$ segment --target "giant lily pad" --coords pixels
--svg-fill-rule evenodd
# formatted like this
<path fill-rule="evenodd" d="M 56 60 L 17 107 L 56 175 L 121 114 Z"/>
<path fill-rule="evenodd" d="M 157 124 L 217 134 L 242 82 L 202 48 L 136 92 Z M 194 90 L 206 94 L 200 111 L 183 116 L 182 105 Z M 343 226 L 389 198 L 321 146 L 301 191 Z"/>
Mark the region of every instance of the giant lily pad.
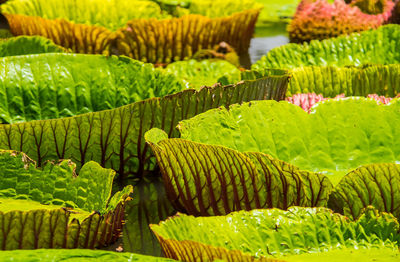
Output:
<path fill-rule="evenodd" d="M 321 94 L 327 97 L 333 97 L 343 93 L 348 96 L 365 96 L 372 94 L 394 97 L 398 92 L 399 62 L 398 52 L 400 48 L 397 43 L 400 35 L 400 25 L 388 25 L 375 30 L 367 31 L 357 34 L 320 41 L 313 41 L 308 44 L 290 44 L 275 48 L 251 67 L 261 73 L 270 68 L 282 68 L 291 69 L 292 78 L 289 84 L 288 96 L 298 93 L 312 93 Z"/>
<path fill-rule="evenodd" d="M 0 70 L 4 73 L 0 77 L 1 84 L 0 99 L 1 103 L 0 110 L 1 123 L 12 123 L 35 120 L 41 120 L 72 116 L 84 113 L 112 109 L 135 102 L 154 97 L 159 97 L 183 90 L 185 86 L 174 76 L 153 68 L 152 64 L 145 64 L 128 58 L 73 54 L 43 54 L 39 55 L 9 57 L 0 59 Z"/>
<path fill-rule="evenodd" d="M 354 253 L 353 258 L 366 258 L 366 253 L 376 257 L 380 255 L 385 256 L 390 261 L 397 261 L 400 256 L 397 245 L 399 238 L 399 225 L 397 221 L 392 215 L 385 213 L 380 214 L 370 207 L 357 221 L 352 221 L 347 218 L 324 208 L 305 208 L 293 207 L 286 211 L 275 209 L 270 209 L 234 212 L 226 216 L 210 217 L 194 217 L 180 214 L 157 225 L 150 225 L 159 240 L 167 257 L 185 261 L 212 261 L 216 259 L 221 259 L 225 261 L 270 261 L 275 258 L 285 262 L 288 255 L 290 261 L 295 261 L 298 254 L 316 253 L 324 256 L 323 252 L 332 251 L 338 254 Z"/>
<path fill-rule="evenodd" d="M 216 18 L 210 18 L 202 15 L 204 8 L 195 8 L 195 2 L 192 8 L 187 10 L 187 14 L 179 18 L 170 18 L 169 14 L 161 10 L 158 4 L 152 1 L 122 1 L 110 0 L 106 1 L 92 0 L 76 1 L 72 3 L 67 0 L 37 0 L 31 1 L 11 0 L 0 7 L 10 25 L 11 32 L 15 35 L 40 35 L 52 39 L 55 43 L 80 53 L 109 54 L 125 55 L 142 61 L 156 63 L 166 63 L 191 57 L 200 49 L 209 49 L 223 41 L 228 42 L 240 53 L 247 52 L 260 8 L 254 1 L 249 0 L 245 3 L 235 1 L 236 5 L 227 5 L 226 1 L 210 1 L 210 4 L 219 6 L 217 13 L 211 14 Z M 229 15 L 223 16 L 227 11 Z M 200 6 L 202 1 L 197 1 Z M 237 37 L 239 32 L 242 37 Z"/>
<path fill-rule="evenodd" d="M 0 57 L 11 56 L 25 55 L 29 54 L 52 53 L 57 53 L 66 51 L 62 47 L 58 46 L 51 41 L 45 38 L 37 36 L 32 37 L 30 36 L 20 36 L 18 37 L 8 38 L 0 40 Z"/>
<path fill-rule="evenodd" d="M 279 75 L 253 80 L 247 80 L 234 85 L 203 88 L 199 90 L 187 89 L 178 93 L 174 93 L 186 88 L 177 78 L 153 67 L 124 57 L 111 57 L 71 54 L 43 54 L 34 56 L 21 56 L 0 59 L 0 68 L 4 73 L 1 79 L 3 83 L 0 94 L 3 107 L 0 115 L 4 124 L 0 125 L 0 148 L 23 151 L 32 157 L 40 166 L 47 160 L 68 158 L 77 162 L 78 169 L 88 161 L 93 160 L 105 167 L 112 168 L 118 172 L 121 179 L 131 176 L 141 177 L 146 170 L 152 169 L 151 153 L 143 138 L 144 132 L 154 127 L 162 128 L 174 137 L 177 133 L 174 127 L 179 121 L 216 107 L 247 101 L 265 99 L 283 100 L 288 76 L 283 72 Z"/>
<path fill-rule="evenodd" d="M 195 215 L 203 215 L 226 214 L 235 210 L 274 207 L 285 209 L 291 206 L 326 206 L 329 198 L 329 205 L 351 217 L 357 218 L 364 207 L 373 205 L 380 210 L 390 212 L 400 219 L 400 183 L 394 181 L 400 180 L 399 166 L 396 164 L 400 158 L 400 146 L 395 138 L 399 135 L 400 116 L 398 112 L 400 104 L 397 100 L 388 105 L 378 105 L 376 101 L 362 98 L 353 98 L 339 101 L 329 100 L 320 103 L 308 114 L 299 107 L 286 102 L 260 101 L 211 110 L 179 124 L 182 139 L 168 139 L 166 134 L 156 129 L 149 131 L 145 136 L 156 155 L 158 163 L 162 172 L 169 198 L 177 203 L 189 213 Z M 362 186 L 361 182 L 353 181 L 362 181 L 371 187 Z M 335 184 L 334 193 L 329 195 Z"/>
<path fill-rule="evenodd" d="M 339 67 L 350 66 L 361 66 L 367 64 L 382 64 L 386 65 L 399 63 L 400 59 L 398 55 L 400 34 L 400 25 L 386 25 L 374 30 L 370 30 L 359 33 L 355 33 L 348 36 L 342 36 L 330 39 L 301 44 L 289 44 L 275 48 L 262 57 L 253 67 L 253 69 L 270 68 L 282 68 L 291 69 L 304 66 L 335 66 Z"/>
<path fill-rule="evenodd" d="M 367 96 L 371 94 L 377 94 L 381 96 L 394 97 L 400 93 L 400 86 L 397 84 L 400 80 L 400 67 L 397 63 L 392 65 L 372 65 L 360 67 L 331 67 L 317 66 L 301 67 L 291 70 L 292 77 L 289 84 L 287 94 L 289 96 L 298 93 L 304 93 L 313 92 L 328 97 L 334 97 L 337 95 L 344 94 L 347 96 Z"/>
<path fill-rule="evenodd" d="M 128 186 L 111 197 L 112 184 L 115 173 L 113 170 L 101 168 L 99 164 L 90 161 L 82 167 L 77 177 L 75 171 L 76 165 L 68 160 L 63 160 L 56 164 L 48 162 L 40 169 L 35 167 L 35 163 L 27 155 L 13 151 L 0 151 L 0 158 L 1 173 L 0 182 L 0 215 L 1 227 L 0 245 L 2 250 L 21 249 L 52 248 L 93 248 L 110 244 L 118 238 L 121 233 L 125 202 L 132 190 L 132 186 Z"/>
<path fill-rule="evenodd" d="M 161 20 L 155 19 L 134 19 L 128 22 L 125 28 L 120 29 L 116 34 L 116 40 L 113 42 L 118 54 L 122 54 L 142 61 L 154 63 L 168 63 L 176 61 L 188 59 L 202 49 L 211 49 L 217 44 L 224 41 L 228 43 L 235 49 L 238 54 L 247 54 L 250 43 L 260 9 L 250 9 L 224 17 L 210 18 L 195 14 L 185 15 L 181 17 Z"/>
<path fill-rule="evenodd" d="M 324 39 L 360 31 L 377 28 L 390 21 L 395 6 L 395 2 L 388 0 L 353 0 L 347 5 L 345 0 L 336 0 L 331 3 L 327 0 L 302 0 L 299 5 L 288 29 L 291 42 L 298 42 L 309 41 L 315 39 Z"/>

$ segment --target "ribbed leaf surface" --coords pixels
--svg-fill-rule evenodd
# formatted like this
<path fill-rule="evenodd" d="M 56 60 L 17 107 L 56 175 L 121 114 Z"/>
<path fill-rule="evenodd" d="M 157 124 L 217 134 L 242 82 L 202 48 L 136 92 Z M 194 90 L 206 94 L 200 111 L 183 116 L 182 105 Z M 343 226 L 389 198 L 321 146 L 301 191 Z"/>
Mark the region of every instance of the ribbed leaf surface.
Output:
<path fill-rule="evenodd" d="M 347 216 L 354 218 L 359 218 L 363 208 L 368 205 L 372 205 L 380 210 L 384 210 L 391 213 L 400 220 L 400 166 L 393 164 L 376 164 L 364 166 L 351 172 L 341 180 L 331 195 L 329 202 L 329 206 L 338 212 L 344 213 Z"/>
<path fill-rule="evenodd" d="M 275 48 L 253 65 L 253 69 L 266 68 L 281 68 L 290 69 L 305 66 L 338 66 L 340 67 L 353 65 L 358 66 L 368 64 L 397 64 L 400 60 L 399 52 L 400 48 L 400 25 L 386 25 L 375 30 L 371 30 L 340 37 L 328 39 L 320 41 L 311 41 L 310 43 L 298 44 L 289 44 Z"/>
<path fill-rule="evenodd" d="M 2 12 L 8 14 L 15 14 L 40 17 L 48 19 L 62 19 L 79 24 L 98 25 L 112 30 L 116 30 L 126 24 L 126 22 L 134 18 L 164 18 L 168 16 L 161 13 L 160 7 L 155 3 L 151 1 L 140 1 L 136 0 L 132 1 L 110 0 L 105 1 L 93 0 L 72 1 L 64 0 L 34 0 L 28 1 L 14 0 L 10 0 L 1 6 Z"/>
<path fill-rule="evenodd" d="M 310 172 L 302 171 L 291 165 L 261 153 L 242 153 L 225 147 L 200 144 L 181 139 L 164 139 L 168 136 L 159 129 L 153 129 L 146 133 L 146 138 L 155 153 L 163 175 L 168 197 L 178 210 L 184 210 L 194 215 L 221 215 L 240 210 L 249 210 L 257 208 L 268 208 L 277 207 L 285 209 L 291 206 L 325 206 L 332 186 L 327 177 Z"/>
<path fill-rule="evenodd" d="M 114 171 L 101 168 L 99 164 L 90 162 L 83 166 L 77 178 L 75 172 L 75 164 L 63 159 L 59 164 L 48 163 L 41 169 L 35 167 L 33 162 L 25 154 L 14 151 L 2 151 L 0 155 L 0 196 L 4 204 L 0 205 L 0 249 L 6 250 L 17 249 L 58 248 L 92 248 L 109 244 L 115 241 L 121 234 L 125 202 L 132 191 L 132 187 L 128 186 L 116 194 L 110 199 L 113 180 L 115 173 Z"/>
<path fill-rule="evenodd" d="M 293 207 L 286 211 L 276 209 L 258 210 L 235 212 L 226 216 L 212 217 L 194 217 L 180 214 L 173 218 L 162 222 L 158 225 L 151 225 L 152 230 L 157 236 L 167 256 L 171 258 L 187 261 L 196 261 L 200 260 L 211 261 L 215 259 L 225 259 L 225 261 L 251 261 L 251 256 L 267 261 L 269 257 L 285 260 L 284 256 L 305 253 L 315 253 L 344 248 L 356 249 L 370 249 L 387 247 L 392 249 L 385 249 L 387 253 L 393 255 L 396 244 L 399 238 L 399 225 L 396 219 L 389 214 L 384 213 L 380 214 L 370 207 L 358 221 L 351 221 L 345 217 L 323 208 L 307 208 Z M 243 254 L 235 257 L 239 253 Z"/>
<path fill-rule="evenodd" d="M 125 28 L 121 28 L 116 34 L 116 39 L 114 43 L 119 54 L 125 55 L 141 61 L 155 63 L 169 63 L 190 58 L 197 52 L 202 49 L 211 49 L 221 42 L 226 42 L 233 47 L 238 54 L 247 54 L 259 12 L 259 10 L 251 9 L 225 17 L 210 18 L 199 15 L 191 14 L 176 18 L 160 20 L 154 18 L 150 19 L 134 19 L 129 21 Z"/>
<path fill-rule="evenodd" d="M 0 118 L 2 123 L 11 123 L 34 120 L 41 120 L 73 116 L 84 113 L 93 112 L 115 108 L 149 98 L 162 96 L 184 90 L 184 85 L 172 75 L 153 68 L 151 64 L 146 64 L 126 58 L 73 54 L 41 54 L 28 56 L 5 57 L 0 59 L 0 69 L 2 73 L 0 77 Z"/>
<path fill-rule="evenodd" d="M 3 84 L 0 96 L 3 100 L 3 118 L 10 121 L 54 118 L 94 111 L 103 110 L 98 112 L 83 114 L 68 118 L 61 118 L 42 121 L 34 121 L 0 126 L 0 148 L 11 149 L 26 152 L 41 166 L 45 160 L 62 159 L 73 159 L 79 168 L 88 161 L 93 160 L 105 167 L 113 168 L 121 175 L 120 179 L 135 175 L 143 176 L 145 171 L 153 168 L 153 162 L 148 148 L 143 139 L 144 132 L 154 127 L 163 128 L 171 136 L 177 136 L 175 126 L 179 121 L 216 107 L 253 100 L 268 99 L 282 100 L 286 91 L 288 76 L 284 74 L 252 80 L 247 80 L 235 85 L 204 88 L 197 91 L 189 89 L 173 95 L 150 99 L 119 107 L 147 97 L 159 96 L 184 88 L 182 83 L 175 77 L 152 67 L 126 58 L 60 54 L 49 54 L 27 57 L 3 58 L 3 69 L 9 73 L 3 76 Z M 24 67 L 24 71 L 19 71 L 19 67 Z"/>
<path fill-rule="evenodd" d="M 395 138 L 399 136 L 397 127 L 400 123 L 399 107 L 398 99 L 387 105 L 380 105 L 375 101 L 362 98 L 349 98 L 345 100 L 327 100 L 316 105 L 309 114 L 298 107 L 285 102 L 263 101 L 256 101 L 242 105 L 233 105 L 229 109 L 223 108 L 215 109 L 179 123 L 182 139 L 167 139 L 167 135 L 156 128 L 146 133 L 146 138 L 156 155 L 164 180 L 169 199 L 175 204 L 178 209 L 183 207 L 189 214 L 198 215 L 226 214 L 235 210 L 271 207 L 287 208 L 294 205 L 301 206 L 326 206 L 329 198 L 329 206 L 353 218 L 358 218 L 362 209 L 370 205 L 382 211 L 390 212 L 400 219 L 398 203 L 399 182 L 398 161 L 400 157 L 399 144 Z M 334 193 L 330 194 L 334 184 Z"/>
<path fill-rule="evenodd" d="M 1 40 L 0 41 L 0 57 L 11 56 L 15 56 L 31 54 L 50 53 L 57 53 L 65 51 L 62 47 L 58 46 L 51 41 L 45 38 L 41 37 L 19 36 L 21 37 L 13 37 Z"/>
<path fill-rule="evenodd" d="M 40 35 L 51 39 L 57 44 L 70 49 L 77 53 L 108 54 L 125 55 L 145 62 L 158 63 L 167 63 L 190 58 L 201 49 L 210 49 L 224 40 L 235 48 L 238 53 L 247 53 L 260 8 L 253 0 L 239 1 L 195 1 L 190 9 L 179 8 L 178 18 L 174 18 L 162 11 L 157 3 L 150 1 L 118 1 L 114 0 L 102 1 L 97 0 L 69 1 L 50 0 L 52 1 L 36 0 L 32 1 L 10 0 L 1 8 L 9 23 L 11 32 L 15 35 Z M 212 12 L 207 11 L 208 4 L 212 6 Z"/>

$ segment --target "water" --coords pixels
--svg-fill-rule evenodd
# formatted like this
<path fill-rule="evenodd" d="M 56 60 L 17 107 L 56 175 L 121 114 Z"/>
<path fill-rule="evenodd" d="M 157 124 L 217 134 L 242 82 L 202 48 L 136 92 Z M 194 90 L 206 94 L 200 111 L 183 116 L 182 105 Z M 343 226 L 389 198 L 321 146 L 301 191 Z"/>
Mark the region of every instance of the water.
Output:
<path fill-rule="evenodd" d="M 258 61 L 261 57 L 267 53 L 272 49 L 276 47 L 284 45 L 288 43 L 289 43 L 289 38 L 285 35 L 278 35 L 274 36 L 262 37 L 257 37 L 252 39 L 250 45 L 249 52 L 251 64 L 253 64 Z"/>
<path fill-rule="evenodd" d="M 273 48 L 287 44 L 289 41 L 287 30 L 287 22 L 272 22 L 274 23 L 264 24 L 256 28 L 255 37 L 251 40 L 250 44 L 249 53 L 248 63 L 253 64 L 259 60 L 263 56 L 269 52 Z"/>

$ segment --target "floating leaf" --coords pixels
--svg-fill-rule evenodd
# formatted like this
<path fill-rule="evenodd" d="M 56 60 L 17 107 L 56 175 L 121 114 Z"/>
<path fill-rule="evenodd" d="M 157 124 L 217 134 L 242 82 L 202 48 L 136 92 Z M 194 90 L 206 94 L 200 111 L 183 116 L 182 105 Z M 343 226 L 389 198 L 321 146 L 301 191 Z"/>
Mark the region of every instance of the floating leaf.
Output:
<path fill-rule="evenodd" d="M 132 191 L 132 186 L 128 186 L 111 197 L 112 184 L 115 172 L 111 170 L 102 168 L 96 162 L 89 162 L 82 167 L 77 178 L 75 172 L 75 164 L 67 160 L 60 161 L 58 164 L 46 163 L 41 170 L 35 167 L 35 163 L 24 154 L 13 151 L 0 151 L 0 201 L 0 232 L 0 245 L 2 250 L 21 249 L 54 248 L 93 248 L 107 245 L 115 241 L 121 233 L 125 202 Z"/>
<path fill-rule="evenodd" d="M 146 133 L 145 138 L 152 148 L 156 156 L 163 175 L 168 197 L 178 210 L 186 210 L 189 214 L 198 215 L 220 215 L 243 209 L 248 210 L 259 208 L 268 208 L 277 207 L 285 209 L 291 206 L 326 206 L 328 197 L 332 186 L 328 179 L 322 175 L 302 171 L 291 165 L 261 153 L 243 153 L 220 146 L 214 146 L 196 143 L 181 139 L 166 139 L 167 135 L 158 129 L 152 129 Z"/>
<path fill-rule="evenodd" d="M 152 230 L 157 236 L 167 257 L 185 261 L 212 261 L 217 258 L 226 261 L 270 261 L 269 258 L 282 259 L 278 261 L 285 261 L 285 256 L 347 249 L 354 250 L 365 250 L 361 255 L 369 252 L 377 254 L 376 249 L 381 248 L 382 253 L 391 256 L 393 260 L 399 257 L 397 247 L 399 224 L 394 217 L 386 213 L 381 214 L 369 207 L 358 221 L 353 221 L 328 209 L 322 208 L 307 208 L 293 207 L 286 211 L 275 209 L 269 209 L 235 212 L 225 216 L 209 217 L 196 217 L 180 214 L 157 225 L 151 225 Z"/>
<path fill-rule="evenodd" d="M 370 204 L 382 211 L 391 212 L 399 218 L 396 202 L 398 173 L 392 171 L 398 168 L 397 162 L 400 157 L 399 145 L 395 138 L 400 135 L 397 126 L 400 122 L 398 99 L 387 105 L 379 105 L 374 101 L 361 98 L 349 98 L 345 100 L 328 100 L 320 103 L 312 109 L 310 115 L 298 107 L 285 102 L 265 101 L 256 101 L 240 105 L 232 105 L 229 109 L 223 108 L 215 109 L 181 122 L 178 127 L 181 133 L 181 139 L 167 139 L 167 135 L 156 129 L 148 132 L 146 138 L 156 155 L 163 177 L 169 199 L 183 207 L 191 215 L 219 215 L 242 209 L 247 210 L 257 208 L 276 207 L 284 209 L 294 205 L 301 206 L 326 206 L 328 197 L 330 206 L 352 217 L 357 218 L 362 209 Z M 363 186 L 357 186 L 358 193 L 347 185 L 361 185 L 361 180 L 365 183 L 369 183 L 373 189 Z M 332 189 L 332 184 L 336 185 L 332 200 L 329 196 Z M 382 197 L 376 197 L 377 188 L 384 192 Z M 368 181 L 376 177 L 380 182 L 376 185 Z M 359 174 L 356 182 L 354 174 Z M 383 177 L 389 172 L 391 176 Z"/>
<path fill-rule="evenodd" d="M 260 9 L 253 6 L 255 1 L 250 1 L 252 5 L 243 5 L 243 3 L 236 5 L 239 12 L 232 12 L 233 4 L 228 8 L 219 8 L 219 12 L 229 10 L 230 15 L 221 17 L 211 18 L 191 13 L 190 9 L 186 11 L 187 15 L 177 18 L 163 19 L 171 16 L 161 11 L 159 5 L 151 1 L 111 1 L 87 0 L 74 2 L 53 0 L 49 1 L 37 0 L 30 2 L 19 0 L 10 0 L 0 8 L 9 22 L 11 32 L 15 35 L 40 35 L 51 39 L 57 44 L 70 49 L 78 53 L 105 54 L 125 55 L 145 62 L 158 63 L 167 63 L 192 57 L 196 52 L 202 49 L 210 49 L 215 45 L 225 41 L 234 47 L 239 54 L 247 53 Z M 218 6 L 226 6 L 226 1 L 219 1 Z"/>
<path fill-rule="evenodd" d="M 395 5 L 393 1 L 387 0 L 373 1 L 360 0 L 362 1 L 354 1 L 350 4 L 346 4 L 345 0 L 335 0 L 332 4 L 325 0 L 317 0 L 313 1 L 307 0 L 302 0 L 297 9 L 293 19 L 288 28 L 289 35 L 291 42 L 300 42 L 309 41 L 315 39 L 324 39 L 352 33 L 370 29 L 374 29 L 389 22 Z M 369 4 L 369 8 L 365 8 L 365 4 Z"/>
<path fill-rule="evenodd" d="M 8 38 L 0 40 L 0 57 L 11 56 L 15 56 L 31 54 L 50 53 L 57 53 L 66 51 L 62 47 L 58 46 L 51 41 L 45 38 L 41 37 L 20 36 L 18 37 Z"/>
<path fill-rule="evenodd" d="M 227 17 L 210 18 L 199 15 L 185 15 L 179 18 L 175 18 L 160 20 L 154 18 L 150 19 L 134 19 L 128 22 L 125 28 L 121 28 L 117 33 L 114 43 L 119 54 L 128 56 L 138 60 L 154 63 L 169 63 L 190 58 L 197 52 L 202 49 L 211 49 L 222 41 L 226 42 L 233 47 L 238 54 L 247 54 L 259 12 L 259 10 L 252 9 L 240 12 Z"/>
<path fill-rule="evenodd" d="M 382 65 L 397 64 L 400 60 L 398 53 L 400 49 L 400 25 L 386 25 L 374 30 L 370 30 L 359 33 L 355 33 L 348 36 L 342 36 L 330 39 L 301 44 L 289 44 L 275 48 L 262 57 L 252 68 L 256 70 L 266 68 L 279 68 L 292 69 L 307 66 L 333 66 L 337 67 L 354 66 L 360 66 L 368 64 Z"/>
<path fill-rule="evenodd" d="M 123 57 L 111 57 L 70 54 L 44 54 L 33 56 L 24 56 L 0 59 L 0 68 L 7 73 L 0 79 L 3 83 L 0 93 L 0 97 L 3 101 L 0 116 L 5 124 L 28 120 L 25 122 L 0 126 L 0 148 L 18 150 L 27 153 L 41 166 L 45 160 L 62 159 L 72 159 L 77 162 L 78 168 L 88 161 L 93 160 L 105 167 L 112 168 L 118 172 L 121 180 L 130 177 L 142 177 L 145 172 L 153 168 L 155 162 L 151 160 L 151 153 L 143 138 L 144 133 L 153 127 L 163 128 L 171 136 L 178 135 L 175 126 L 179 121 L 216 107 L 260 99 L 284 99 L 288 76 L 283 72 L 279 75 L 252 80 L 247 80 L 234 85 L 203 88 L 197 91 L 190 89 L 168 96 L 164 96 L 184 89 L 183 83 L 175 77 L 149 65 Z"/>
<path fill-rule="evenodd" d="M 75 54 L 42 54 L 38 55 L 9 57 L 0 59 L 0 69 L 4 73 L 0 77 L 1 86 L 0 91 L 0 119 L 2 123 L 11 123 L 35 120 L 42 120 L 63 117 L 67 117 L 90 112 L 112 109 L 149 98 L 165 96 L 185 89 L 184 85 L 172 75 L 153 68 L 151 64 L 146 64 L 123 57 L 111 57 Z"/>
<path fill-rule="evenodd" d="M 83 24 L 100 26 L 108 29 L 114 31 L 124 26 L 126 22 L 134 18 L 166 18 L 168 15 L 163 14 L 158 4 L 151 1 L 129 0 L 131 1 L 111 0 L 104 1 L 94 0 L 71 1 L 65 0 L 32 0 L 28 1 L 18 0 L 9 0 L 6 4 L 2 5 L 1 9 L 3 13 L 11 15 L 21 15 L 35 17 L 39 17 L 51 20 L 61 19 L 76 24 Z"/>

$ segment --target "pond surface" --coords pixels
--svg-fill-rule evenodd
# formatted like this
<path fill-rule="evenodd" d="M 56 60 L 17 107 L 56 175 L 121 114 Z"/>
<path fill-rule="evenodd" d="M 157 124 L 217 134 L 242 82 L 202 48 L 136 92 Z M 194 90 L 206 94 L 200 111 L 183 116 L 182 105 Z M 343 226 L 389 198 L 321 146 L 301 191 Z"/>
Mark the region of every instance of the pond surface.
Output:
<path fill-rule="evenodd" d="M 257 37 L 252 39 L 250 45 L 249 52 L 251 64 L 253 64 L 256 62 L 269 51 L 274 48 L 289 43 L 289 38 L 284 34 L 280 35 L 264 37 Z"/>
<path fill-rule="evenodd" d="M 289 39 L 287 31 L 287 23 L 283 22 L 278 22 L 274 23 L 266 24 L 261 27 L 256 28 L 255 37 L 251 41 L 249 51 L 249 56 L 247 59 L 248 63 L 244 64 L 245 68 L 249 68 L 251 63 L 252 64 L 258 61 L 261 57 L 268 53 L 273 48 L 284 45 L 289 43 Z M 247 61 L 242 58 L 241 62 L 242 61 Z"/>

